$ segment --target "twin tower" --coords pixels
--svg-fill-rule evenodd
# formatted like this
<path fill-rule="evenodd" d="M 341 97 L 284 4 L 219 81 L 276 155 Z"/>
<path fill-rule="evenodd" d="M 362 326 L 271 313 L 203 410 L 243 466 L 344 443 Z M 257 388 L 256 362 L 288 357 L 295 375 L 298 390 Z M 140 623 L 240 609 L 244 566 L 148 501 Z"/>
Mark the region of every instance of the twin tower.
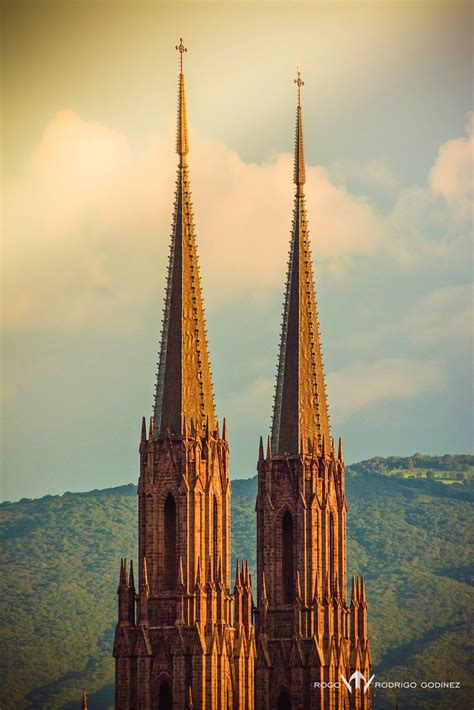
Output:
<path fill-rule="evenodd" d="M 220 430 L 215 411 L 189 182 L 187 121 L 182 57 L 185 50 L 181 40 L 176 151 L 179 159 L 155 403 L 148 430 L 143 419 L 140 444 L 138 581 L 123 559 L 118 590 L 118 618 L 114 646 L 117 710 L 311 710 L 364 710 L 371 707 L 370 691 L 365 693 L 360 673 L 368 680 L 371 666 L 367 627 L 367 606 L 363 579 L 353 578 L 350 603 L 346 599 L 346 507 L 342 442 L 337 447 L 331 437 L 304 195 L 305 169 L 299 74 L 294 167 L 295 200 L 272 430 L 265 450 L 261 439 L 258 457 L 257 534 L 257 590 L 255 595 L 247 563 L 237 563 L 232 594 L 231 577 L 229 445 L 225 418 Z"/>

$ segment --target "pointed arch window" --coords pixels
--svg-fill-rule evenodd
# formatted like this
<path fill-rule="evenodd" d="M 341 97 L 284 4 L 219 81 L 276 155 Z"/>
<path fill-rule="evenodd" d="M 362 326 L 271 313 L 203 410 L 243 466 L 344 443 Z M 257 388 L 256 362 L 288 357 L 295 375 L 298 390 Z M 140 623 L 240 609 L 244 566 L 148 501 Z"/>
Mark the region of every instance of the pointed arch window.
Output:
<path fill-rule="evenodd" d="M 158 710 L 172 710 L 172 692 L 169 684 L 167 681 L 163 681 L 160 686 L 158 698 Z"/>
<path fill-rule="evenodd" d="M 177 519 L 176 503 L 173 494 L 169 493 L 165 501 L 164 508 L 164 589 L 171 590 L 175 589 L 177 582 Z"/>
<path fill-rule="evenodd" d="M 287 692 L 285 691 L 281 691 L 278 698 L 277 705 L 277 710 L 291 710 L 292 706 L 291 701 Z"/>
<path fill-rule="evenodd" d="M 283 516 L 281 527 L 281 545 L 282 553 L 281 557 L 282 569 L 283 603 L 292 603 L 294 600 L 294 532 L 293 519 L 291 513 L 287 510 Z"/>

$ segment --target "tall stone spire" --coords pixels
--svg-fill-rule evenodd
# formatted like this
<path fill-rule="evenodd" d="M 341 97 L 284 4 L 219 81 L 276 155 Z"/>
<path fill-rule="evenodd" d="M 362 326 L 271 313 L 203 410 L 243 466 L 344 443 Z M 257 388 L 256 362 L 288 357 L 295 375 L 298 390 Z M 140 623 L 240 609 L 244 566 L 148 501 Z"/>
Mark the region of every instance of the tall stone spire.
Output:
<path fill-rule="evenodd" d="M 118 616 L 114 641 L 116 710 L 159 707 L 209 710 L 223 706 L 239 710 L 254 710 L 254 670 L 256 650 L 253 626 L 251 580 L 246 567 L 239 602 L 240 623 L 237 631 L 233 622 L 233 599 L 230 593 L 231 527 L 231 491 L 227 425 L 224 419 L 221 438 L 215 415 L 198 268 L 187 162 L 188 142 L 185 94 L 182 60 L 186 50 L 181 39 L 178 48 L 180 59 L 177 134 L 178 170 L 163 328 L 154 412 L 147 435 L 146 421 L 142 421 L 139 451 L 140 476 L 138 482 L 138 597 L 135 588 L 132 571 L 122 559 L 118 595 Z"/>
<path fill-rule="evenodd" d="M 310 450 L 315 440 L 321 446 L 323 435 L 326 442 L 330 441 L 330 429 L 323 366 L 318 317 L 314 286 L 311 255 L 304 194 L 305 168 L 301 101 L 300 93 L 303 83 L 299 71 L 295 81 L 298 91 L 294 164 L 295 195 L 291 242 L 278 367 L 272 430 L 272 445 L 273 455 L 286 453 L 298 454 L 303 440 L 304 450 Z"/>
<path fill-rule="evenodd" d="M 186 50 L 181 39 L 176 49 L 180 52 L 180 63 L 176 149 L 179 158 L 176 186 L 173 221 L 160 353 L 156 386 L 154 410 L 155 438 L 159 437 L 169 429 L 172 434 L 181 434 L 184 417 L 192 432 L 203 433 L 208 418 L 211 431 L 215 429 L 216 422 L 201 289 L 187 160 L 188 140 L 184 76 L 182 58 Z"/>

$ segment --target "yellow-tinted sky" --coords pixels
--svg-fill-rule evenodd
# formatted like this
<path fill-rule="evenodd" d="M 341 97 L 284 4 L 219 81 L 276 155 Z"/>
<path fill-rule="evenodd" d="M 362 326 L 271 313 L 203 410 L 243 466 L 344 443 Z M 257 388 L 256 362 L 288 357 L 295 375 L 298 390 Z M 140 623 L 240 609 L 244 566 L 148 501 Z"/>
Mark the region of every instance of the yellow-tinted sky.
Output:
<path fill-rule="evenodd" d="M 229 421 L 233 476 L 253 475 L 259 435 L 268 432 L 291 219 L 291 161 L 295 107 L 294 66 L 300 62 L 304 78 L 303 111 L 307 162 L 307 195 L 334 434 L 343 433 L 349 461 L 374 455 L 466 451 L 470 446 L 471 400 L 466 386 L 469 376 L 470 246 L 472 187 L 471 7 L 465 3 L 430 2 L 266 3 L 7 2 L 2 4 L 3 258 L 3 349 L 4 496 L 9 498 L 118 484 L 136 479 L 136 441 L 141 415 L 150 413 L 173 197 L 177 59 L 174 47 L 181 34 L 189 49 L 185 61 L 190 131 L 190 168 L 218 413 Z"/>
<path fill-rule="evenodd" d="M 357 136 L 366 148 L 383 149 L 383 141 L 389 141 L 394 109 L 402 109 L 402 127 L 410 131 L 409 114 L 425 116 L 425 132 L 435 131 L 437 122 L 432 110 L 434 85 L 446 93 L 436 110 L 442 120 L 449 116 L 450 106 L 469 94 L 469 4 L 457 2 L 343 2 L 239 3 L 83 2 L 3 2 L 3 110 L 5 153 L 4 167 L 15 170 L 26 160 L 49 120 L 59 110 L 70 107 L 86 119 L 100 120 L 123 132 L 138 146 L 151 133 L 165 129 L 173 118 L 174 103 L 168 100 L 175 87 L 176 56 L 172 48 L 182 33 L 189 48 L 186 65 L 190 95 L 193 99 L 193 127 L 202 134 L 220 139 L 248 159 L 265 158 L 272 152 L 286 149 L 287 106 L 292 99 L 294 67 L 300 62 L 306 81 L 305 103 L 311 105 L 314 128 L 348 146 L 347 130 L 353 120 L 356 131 L 367 119 L 373 136 Z M 373 110 L 381 125 L 378 129 L 370 121 Z"/>

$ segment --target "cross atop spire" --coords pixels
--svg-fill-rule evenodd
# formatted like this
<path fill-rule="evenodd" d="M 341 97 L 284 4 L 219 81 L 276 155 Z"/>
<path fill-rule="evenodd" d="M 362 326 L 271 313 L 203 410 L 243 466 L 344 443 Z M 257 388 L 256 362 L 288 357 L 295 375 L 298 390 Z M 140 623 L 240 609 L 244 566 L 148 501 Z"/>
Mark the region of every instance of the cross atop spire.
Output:
<path fill-rule="evenodd" d="M 305 181 L 305 167 L 304 150 L 301 103 L 301 87 L 304 83 L 301 78 L 300 70 L 298 66 L 297 71 L 297 78 L 294 79 L 294 83 L 297 85 L 298 95 L 295 142 L 294 169 L 294 182 L 297 186 L 297 196 L 304 196 L 303 188 Z"/>
<path fill-rule="evenodd" d="M 182 72 L 182 56 L 186 49 L 181 38 L 176 48 L 180 53 L 180 63 L 176 150 L 179 156 L 176 184 L 175 201 L 161 343 L 154 406 L 154 434 L 156 438 L 169 431 L 173 434 L 182 435 L 184 418 L 192 433 L 203 433 L 208 418 L 210 431 L 214 431 L 216 424 L 210 367 L 194 225 L 188 167 L 186 158 L 188 151 L 187 121 L 184 76 Z"/>
<path fill-rule="evenodd" d="M 294 80 L 294 82 L 297 86 L 298 104 L 299 107 L 301 103 L 301 86 L 303 86 L 304 82 L 301 78 L 300 68 L 298 66 L 297 69 L 297 76 Z"/>
<path fill-rule="evenodd" d="M 180 54 L 179 58 L 180 64 L 180 72 L 182 75 L 183 71 L 183 54 L 188 51 L 186 47 L 185 47 L 183 43 L 183 39 L 181 36 L 180 40 L 180 44 L 175 46 L 175 48 Z"/>
<path fill-rule="evenodd" d="M 305 174 L 304 146 L 300 89 L 303 84 L 299 69 L 295 81 L 298 88 L 298 100 L 296 114 L 294 169 L 295 196 L 290 253 L 283 318 L 272 428 L 272 449 L 274 455 L 286 453 L 297 455 L 303 442 L 303 450 L 311 451 L 315 443 L 321 447 L 323 439 L 330 441 L 329 415 L 327 405 L 318 317 L 314 286 L 311 255 L 304 194 Z"/>
<path fill-rule="evenodd" d="M 180 165 L 184 165 L 186 161 L 186 156 L 188 152 L 188 142 L 187 119 L 185 93 L 185 88 L 183 70 L 183 53 L 187 52 L 187 48 L 183 46 L 183 39 L 180 37 L 180 44 L 175 47 L 179 52 L 180 56 L 179 92 L 178 101 L 177 134 L 176 143 L 176 151 L 180 157 Z"/>

